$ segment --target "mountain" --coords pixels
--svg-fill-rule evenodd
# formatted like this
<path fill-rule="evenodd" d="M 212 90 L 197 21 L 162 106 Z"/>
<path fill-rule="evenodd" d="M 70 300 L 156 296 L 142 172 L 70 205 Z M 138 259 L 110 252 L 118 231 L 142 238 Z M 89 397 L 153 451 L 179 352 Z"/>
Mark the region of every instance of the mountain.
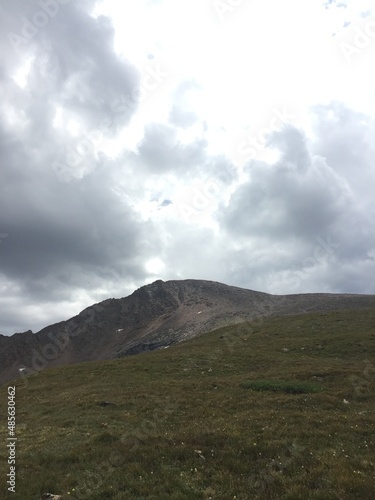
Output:
<path fill-rule="evenodd" d="M 119 299 L 108 299 L 87 308 L 75 317 L 44 328 L 35 334 L 30 331 L 15 334 L 9 337 L 0 335 L 0 384 L 54 366 L 116 358 L 166 347 L 219 327 L 246 321 L 260 325 L 264 316 L 297 314 L 308 312 L 323 312 L 329 310 L 366 309 L 375 306 L 375 295 L 332 294 L 318 293 L 286 295 L 273 295 L 226 285 L 219 282 L 189 279 L 166 281 L 159 280 L 140 288 L 127 297 Z"/>

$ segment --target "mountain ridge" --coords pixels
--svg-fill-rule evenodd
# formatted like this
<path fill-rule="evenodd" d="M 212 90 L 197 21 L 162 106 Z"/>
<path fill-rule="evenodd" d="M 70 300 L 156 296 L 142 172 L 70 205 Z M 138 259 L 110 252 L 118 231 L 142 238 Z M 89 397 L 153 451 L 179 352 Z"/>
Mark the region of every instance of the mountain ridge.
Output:
<path fill-rule="evenodd" d="M 317 293 L 282 295 L 274 295 L 206 280 L 189 279 L 164 281 L 159 280 L 141 287 L 125 298 L 110 298 L 88 307 L 72 318 L 48 326 L 35 333 L 30 330 L 7 337 L 0 335 L 0 384 L 54 366 L 116 358 L 166 347 L 223 326 L 246 321 L 256 322 L 267 316 L 295 314 L 307 312 L 323 312 L 327 310 L 364 309 L 375 305 L 375 295 Z"/>

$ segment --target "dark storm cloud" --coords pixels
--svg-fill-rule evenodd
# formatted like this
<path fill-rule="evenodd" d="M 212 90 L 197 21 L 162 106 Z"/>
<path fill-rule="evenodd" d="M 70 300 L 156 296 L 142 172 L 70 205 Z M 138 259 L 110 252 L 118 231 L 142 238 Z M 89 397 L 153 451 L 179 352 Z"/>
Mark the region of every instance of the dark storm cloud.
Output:
<path fill-rule="evenodd" d="M 0 226 L 8 235 L 0 249 L 0 274 L 6 286 L 0 308 L 9 311 L 8 301 L 14 290 L 18 299 L 13 318 L 20 318 L 27 304 L 47 303 L 54 310 L 52 302 L 71 301 L 78 290 L 85 289 L 95 297 L 96 289 L 109 289 L 101 299 L 111 294 L 110 289 L 126 289 L 128 283 L 145 279 L 144 260 L 154 255 L 157 250 L 159 239 L 150 222 L 142 222 L 120 197 L 115 194 L 107 173 L 99 168 L 82 180 L 67 184 L 56 182 L 30 184 L 25 190 L 18 188 L 12 206 L 6 198 L 0 201 Z M 23 328 L 42 326 L 35 317 Z"/>
<path fill-rule="evenodd" d="M 281 150 L 281 159 L 272 165 L 257 161 L 252 161 L 249 168 L 250 180 L 238 188 L 232 197 L 228 208 L 223 215 L 223 222 L 229 231 L 239 235 L 256 236 L 283 239 L 292 237 L 305 238 L 327 232 L 348 203 L 348 190 L 346 185 L 326 163 L 322 158 L 311 158 L 308 152 L 305 139 L 299 130 L 289 127 L 276 134 L 273 144 Z"/>
<path fill-rule="evenodd" d="M 136 256 L 141 257 L 140 241 L 145 237 L 143 226 L 138 223 L 135 215 L 113 191 L 107 176 L 97 168 L 95 172 L 76 182 L 67 184 L 52 180 L 48 183 L 40 181 L 25 186 L 25 190 L 18 189 L 16 199 L 13 203 L 17 206 L 12 211 L 11 200 L 6 198 L 0 201 L 1 209 L 0 224 L 9 234 L 7 245 L 2 246 L 0 269 L 7 277 L 30 281 L 52 275 L 59 269 L 70 266 L 79 266 L 84 269 L 99 267 L 106 265 L 115 267 L 128 261 L 128 273 L 136 262 Z"/>
<path fill-rule="evenodd" d="M 51 125 L 44 118 L 51 118 L 57 104 L 74 113 L 91 128 L 105 126 L 106 134 L 127 123 L 138 105 L 139 76 L 135 68 L 117 57 L 113 50 L 114 30 L 109 20 L 103 16 L 95 18 L 90 15 L 95 1 L 55 3 L 57 9 L 54 17 L 42 8 L 44 2 L 10 1 L 3 3 L 1 7 L 1 17 L 6 20 L 6 25 L 1 26 L 2 32 L 6 34 L 7 44 L 3 38 L 2 56 L 7 51 L 5 58 L 9 69 L 26 62 L 32 57 L 32 67 L 28 89 L 29 95 L 28 118 L 35 120 L 41 115 L 37 125 Z M 45 18 L 45 25 L 40 26 Z"/>
<path fill-rule="evenodd" d="M 145 278 L 144 259 L 155 254 L 158 238 L 150 224 L 141 221 L 123 197 L 116 193 L 116 164 L 95 152 L 92 138 L 111 137 L 118 128 L 127 123 L 137 107 L 138 73 L 131 65 L 118 58 L 113 50 L 113 28 L 104 16 L 96 19 L 90 15 L 94 2 L 88 1 L 58 3 L 58 12 L 22 44 L 14 35 L 25 38 L 25 23 L 37 20 L 35 13 L 43 10 L 40 2 L 12 1 L 3 1 L 0 7 L 1 30 L 8 35 L 2 39 L 0 57 L 1 81 L 0 86 L 2 91 L 0 133 L 1 160 L 0 171 L 0 233 L 9 235 L 0 241 L 0 271 L 2 290 L 0 298 L 1 330 L 11 328 L 15 331 L 43 326 L 56 316 L 60 301 L 72 302 L 78 290 L 85 288 L 94 296 L 100 294 L 100 289 L 115 288 Z M 54 128 L 54 120 L 58 105 L 80 121 L 82 134 L 75 139 L 68 130 Z M 19 86 L 13 78 L 27 62 L 30 66 L 26 87 Z"/>
<path fill-rule="evenodd" d="M 308 276 L 309 286 L 324 289 L 343 291 L 360 291 L 359 283 L 362 279 L 362 291 L 370 292 L 373 286 L 374 257 L 375 237 L 371 215 L 373 211 L 372 190 L 366 183 L 373 168 L 371 130 L 364 124 L 363 117 L 356 119 L 346 110 L 335 106 L 317 109 L 317 135 L 320 139 L 311 145 L 302 132 L 290 126 L 275 134 L 272 144 L 280 153 L 280 159 L 272 164 L 254 160 L 248 165 L 249 179 L 234 192 L 227 207 L 222 207 L 217 219 L 230 235 L 252 248 L 252 264 L 256 253 L 264 265 L 255 266 L 255 274 L 260 270 L 263 275 L 284 271 L 290 273 L 304 268 L 304 261 L 317 268 L 319 263 L 313 254 L 325 254 L 330 263 L 322 276 L 319 271 Z M 245 263 L 243 276 L 250 276 L 254 266 Z M 237 273 L 241 268 L 241 261 L 246 262 L 245 256 L 238 255 Z M 341 265 L 341 280 L 335 275 Z M 359 178 L 355 183 L 351 180 L 355 175 Z M 359 273 L 355 278 L 355 268 Z M 312 150 L 321 154 L 312 154 Z M 317 246 L 323 249 L 315 251 Z"/>

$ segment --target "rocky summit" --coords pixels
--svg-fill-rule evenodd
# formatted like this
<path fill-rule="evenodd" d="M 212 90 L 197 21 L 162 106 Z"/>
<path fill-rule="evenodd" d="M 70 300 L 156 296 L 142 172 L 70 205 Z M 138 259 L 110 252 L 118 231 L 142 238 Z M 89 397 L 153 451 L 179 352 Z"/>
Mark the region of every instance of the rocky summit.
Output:
<path fill-rule="evenodd" d="M 335 294 L 316 293 L 287 295 L 272 295 L 210 281 L 189 279 L 166 281 L 159 280 L 138 289 L 128 297 L 103 301 L 87 308 L 72 318 L 49 326 L 36 333 L 29 331 L 8 336 L 0 335 L 0 384 L 21 377 L 25 377 L 48 367 L 115 358 L 166 347 L 223 326 L 245 321 L 259 322 L 264 316 L 297 314 L 307 312 L 323 312 L 328 310 L 365 309 L 375 306 L 375 295 Z"/>

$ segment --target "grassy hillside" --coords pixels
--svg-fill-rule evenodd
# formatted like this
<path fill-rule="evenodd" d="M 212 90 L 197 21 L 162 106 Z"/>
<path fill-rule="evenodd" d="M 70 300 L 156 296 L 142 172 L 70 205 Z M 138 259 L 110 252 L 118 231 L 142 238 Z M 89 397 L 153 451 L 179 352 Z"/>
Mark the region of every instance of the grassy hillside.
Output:
<path fill-rule="evenodd" d="M 65 499 L 229 499 L 373 499 L 375 488 L 375 310 L 305 315 L 258 320 L 257 324 L 242 324 L 217 330 L 187 342 L 159 351 L 107 362 L 89 363 L 45 371 L 10 385 L 16 385 L 17 454 L 16 494 L 6 492 L 7 461 L 5 418 L 7 386 L 0 387 L 1 422 L 0 449 L 0 497 L 26 500 L 38 499 L 43 492 L 59 493 Z"/>

